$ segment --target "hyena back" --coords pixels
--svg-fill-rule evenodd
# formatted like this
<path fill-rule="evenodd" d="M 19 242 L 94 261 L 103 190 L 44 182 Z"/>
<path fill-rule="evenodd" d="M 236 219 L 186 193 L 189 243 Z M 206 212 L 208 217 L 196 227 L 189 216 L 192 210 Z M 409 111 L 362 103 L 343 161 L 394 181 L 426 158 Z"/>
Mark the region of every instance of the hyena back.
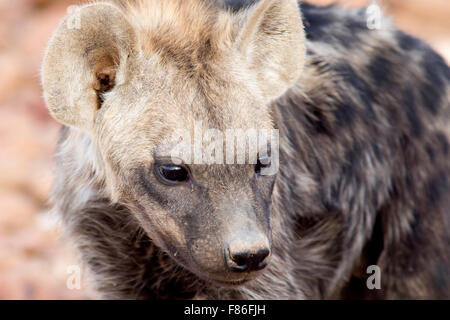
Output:
<path fill-rule="evenodd" d="M 52 115 L 64 125 L 60 139 L 53 199 L 56 211 L 91 274 L 94 288 L 105 298 L 257 298 L 274 299 L 337 298 L 450 298 L 450 166 L 449 162 L 450 70 L 442 58 L 424 43 L 396 29 L 384 17 L 378 30 L 368 29 L 366 11 L 314 6 L 294 0 L 227 1 L 187 0 L 148 0 L 92 3 L 79 8 L 61 23 L 50 43 L 44 60 L 42 77 L 45 100 Z M 172 165 L 169 160 L 171 132 L 181 128 L 193 130 L 194 121 L 201 121 L 211 128 L 279 129 L 280 166 L 276 176 L 260 176 L 261 163 L 240 165 Z M 378 265 L 382 281 L 379 290 L 370 290 L 366 284 L 368 266 Z M 75 15 L 79 15 L 79 28 L 68 27 Z"/>

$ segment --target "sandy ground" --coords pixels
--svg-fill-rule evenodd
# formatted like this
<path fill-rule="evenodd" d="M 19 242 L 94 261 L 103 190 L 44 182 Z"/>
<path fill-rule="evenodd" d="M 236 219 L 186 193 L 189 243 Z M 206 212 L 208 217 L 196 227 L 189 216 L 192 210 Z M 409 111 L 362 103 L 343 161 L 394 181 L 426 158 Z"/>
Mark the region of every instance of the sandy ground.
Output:
<path fill-rule="evenodd" d="M 85 298 L 87 294 L 86 287 L 82 285 L 81 290 L 70 290 L 66 284 L 69 278 L 68 267 L 78 264 L 71 250 L 59 235 L 56 224 L 48 213 L 47 201 L 52 182 L 52 158 L 55 148 L 59 126 L 49 116 L 42 100 L 39 82 L 39 68 L 46 42 L 60 19 L 65 13 L 68 5 L 75 1 L 55 0 L 0 0 L 0 216 L 0 299 L 70 299 Z M 450 61 L 450 0 L 386 0 L 380 2 L 387 13 L 393 17 L 395 22 L 404 29 L 426 40 Z M 339 1 L 346 5 L 360 5 L 369 2 L 360 0 Z M 317 0 L 312 2 L 325 4 L 333 1 Z"/>

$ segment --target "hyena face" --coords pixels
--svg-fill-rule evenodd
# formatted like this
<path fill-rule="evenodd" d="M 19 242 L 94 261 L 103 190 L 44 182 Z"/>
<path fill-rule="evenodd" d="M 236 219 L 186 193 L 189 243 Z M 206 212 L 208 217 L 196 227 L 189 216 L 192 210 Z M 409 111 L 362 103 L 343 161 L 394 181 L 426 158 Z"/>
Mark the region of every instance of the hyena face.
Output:
<path fill-rule="evenodd" d="M 202 1 L 154 0 L 123 9 L 107 3 L 90 4 L 79 8 L 62 22 L 50 43 L 43 65 L 43 83 L 45 99 L 52 115 L 62 123 L 85 132 L 96 145 L 96 155 L 86 161 L 93 163 L 99 177 L 107 188 L 110 199 L 128 206 L 151 239 L 181 265 L 203 278 L 225 285 L 238 284 L 250 279 L 267 265 L 271 251 L 270 205 L 275 175 L 262 175 L 269 153 L 257 152 L 255 163 L 226 164 L 226 156 L 214 163 L 197 163 L 199 149 L 188 160 L 185 153 L 174 158 L 173 151 L 179 144 L 174 133 L 182 130 L 192 137 L 193 150 L 199 141 L 196 125 L 201 124 L 204 130 L 214 128 L 219 134 L 231 129 L 252 130 L 273 129 L 269 104 L 294 84 L 301 74 L 304 57 L 303 29 L 296 0 L 265 0 L 238 14 L 222 11 Z M 219 143 L 226 151 L 230 140 Z M 248 150 L 245 159 L 253 157 Z M 79 18 L 79 25 L 72 22 Z"/>

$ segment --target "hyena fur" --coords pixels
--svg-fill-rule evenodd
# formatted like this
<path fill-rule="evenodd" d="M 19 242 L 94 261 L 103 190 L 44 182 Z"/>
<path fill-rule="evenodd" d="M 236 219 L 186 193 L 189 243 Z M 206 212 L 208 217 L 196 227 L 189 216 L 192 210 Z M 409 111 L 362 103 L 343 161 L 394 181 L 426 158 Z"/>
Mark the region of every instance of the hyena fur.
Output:
<path fill-rule="evenodd" d="M 345 9 L 335 6 L 319 7 L 293 0 L 230 1 L 182 0 L 150 0 L 89 3 L 79 8 L 81 29 L 68 29 L 66 16 L 51 39 L 43 65 L 42 78 L 45 100 L 52 115 L 63 124 L 56 160 L 56 178 L 52 200 L 67 234 L 79 252 L 97 292 L 104 298 L 146 299 L 150 298 L 269 299 L 409 299 L 450 298 L 450 163 L 449 159 L 450 69 L 441 57 L 423 42 L 397 29 L 383 16 L 379 30 L 368 29 L 365 9 Z M 280 130 L 280 166 L 277 176 L 250 178 L 253 166 L 191 166 L 192 174 L 199 183 L 193 190 L 160 185 L 154 178 L 155 155 L 173 128 L 190 128 L 194 120 L 201 120 L 213 128 L 275 128 Z M 235 285 L 239 277 L 223 270 L 222 253 L 217 253 L 225 235 L 232 234 L 243 209 L 250 224 L 270 239 L 270 263 L 250 281 Z M 370 291 L 366 285 L 369 265 L 377 265 L 381 272 L 381 289 Z M 236 281 L 222 286 L 215 279 Z"/>

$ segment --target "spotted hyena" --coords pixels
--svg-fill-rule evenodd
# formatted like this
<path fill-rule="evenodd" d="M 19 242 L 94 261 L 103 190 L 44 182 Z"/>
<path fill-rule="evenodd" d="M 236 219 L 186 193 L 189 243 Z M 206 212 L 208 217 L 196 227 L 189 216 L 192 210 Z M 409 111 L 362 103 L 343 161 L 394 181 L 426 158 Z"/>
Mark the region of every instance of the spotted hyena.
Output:
<path fill-rule="evenodd" d="M 44 60 L 42 76 L 45 100 L 52 115 L 64 125 L 57 154 L 54 205 L 72 242 L 76 245 L 97 290 L 104 298 L 255 298 L 275 299 L 334 298 L 450 298 L 450 144 L 447 136 L 450 116 L 450 69 L 440 56 L 423 42 L 398 30 L 384 17 L 377 28 L 368 28 L 366 10 L 343 9 L 336 6 L 318 7 L 293 0 L 230 1 L 184 0 L 150 0 L 89 3 L 76 9 L 63 20 L 51 40 Z M 279 132 L 278 148 L 264 154 L 259 150 L 256 163 L 233 164 L 176 162 L 171 154 L 176 142 L 171 138 L 177 129 L 192 132 L 197 122 L 221 132 L 231 129 L 269 130 Z M 367 287 L 368 266 L 378 265 L 380 288 Z M 274 160 L 272 151 L 279 154 L 276 174 L 261 174 Z M 78 18 L 79 24 L 68 23 Z"/>

